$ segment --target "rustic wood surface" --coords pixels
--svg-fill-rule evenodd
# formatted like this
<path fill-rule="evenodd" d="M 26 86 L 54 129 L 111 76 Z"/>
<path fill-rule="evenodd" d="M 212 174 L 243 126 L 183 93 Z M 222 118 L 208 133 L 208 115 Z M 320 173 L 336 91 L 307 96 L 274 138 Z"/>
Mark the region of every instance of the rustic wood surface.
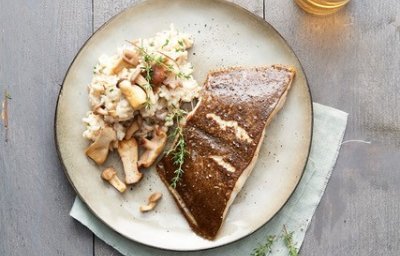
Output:
<path fill-rule="evenodd" d="M 306 14 L 295 6 L 292 0 L 237 0 L 236 2 L 270 22 L 287 40 L 303 63 L 312 90 L 314 101 L 341 109 L 350 113 L 346 140 L 358 139 L 370 141 L 371 144 L 350 142 L 343 145 L 339 158 L 326 192 L 316 212 L 300 253 L 305 256 L 314 255 L 372 255 L 400 255 L 400 171 L 400 74 L 400 2 L 396 0 L 377 1 L 373 0 L 353 1 L 343 10 L 328 17 L 316 17 Z M 40 0 L 12 1 L 0 0 L 0 97 L 7 90 L 12 98 L 9 102 L 9 142 L 4 141 L 4 127 L 0 125 L 0 255 L 119 255 L 116 251 L 95 237 L 85 228 L 70 218 L 68 214 L 74 198 L 74 193 L 63 172 L 56 154 L 53 136 L 53 118 L 57 95 L 64 75 L 78 49 L 94 30 L 115 14 L 136 1 L 130 0 L 92 0 L 52 1 Z"/>

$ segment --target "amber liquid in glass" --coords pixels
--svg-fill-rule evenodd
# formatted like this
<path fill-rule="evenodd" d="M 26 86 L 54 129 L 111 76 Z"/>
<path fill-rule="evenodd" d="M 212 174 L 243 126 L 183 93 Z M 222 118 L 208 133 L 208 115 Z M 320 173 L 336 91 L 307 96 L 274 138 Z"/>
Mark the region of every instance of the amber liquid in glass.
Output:
<path fill-rule="evenodd" d="M 295 0 L 296 3 L 303 9 L 307 12 L 317 15 L 325 15 L 333 13 L 337 11 L 348 3 L 351 0 Z"/>

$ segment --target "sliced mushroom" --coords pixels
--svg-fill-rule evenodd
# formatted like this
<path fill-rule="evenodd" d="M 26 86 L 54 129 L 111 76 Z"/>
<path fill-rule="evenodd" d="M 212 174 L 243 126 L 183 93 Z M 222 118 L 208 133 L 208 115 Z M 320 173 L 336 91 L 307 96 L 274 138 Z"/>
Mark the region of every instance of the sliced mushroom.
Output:
<path fill-rule="evenodd" d="M 143 138 L 141 141 L 141 143 L 146 150 L 145 151 L 141 156 L 138 165 L 140 166 L 138 167 L 143 167 L 147 168 L 151 166 L 156 160 L 157 158 L 162 152 L 163 151 L 167 141 L 167 135 L 162 129 L 158 127 L 153 133 L 153 138 L 150 140 Z"/>
<path fill-rule="evenodd" d="M 153 210 L 156 206 L 159 200 L 162 198 L 162 194 L 159 192 L 154 192 L 156 193 L 151 194 L 149 198 L 148 199 L 148 204 L 144 206 L 140 206 L 140 211 L 143 212 L 147 212 Z"/>
<path fill-rule="evenodd" d="M 143 174 L 139 172 L 138 167 L 138 145 L 135 139 L 131 138 L 132 139 L 120 141 L 118 147 L 118 152 L 122 161 L 125 174 L 125 183 L 128 184 L 132 184 L 136 183 L 142 178 Z"/>
<path fill-rule="evenodd" d="M 129 79 L 133 84 L 134 82 L 140 74 L 142 70 L 141 69 L 140 67 L 137 67 L 131 74 L 129 78 Z"/>
<path fill-rule="evenodd" d="M 120 192 L 123 193 L 126 189 L 127 188 L 124 182 L 121 181 L 118 177 L 116 172 L 114 168 L 111 167 L 104 170 L 101 175 L 102 179 L 108 182 L 115 188 Z"/>
<path fill-rule="evenodd" d="M 145 87 L 148 83 L 148 82 L 142 75 L 138 75 L 134 81 L 137 84 L 142 87 Z"/>
<path fill-rule="evenodd" d="M 148 84 L 147 80 L 141 75 L 138 75 L 136 79 L 135 78 L 135 83 L 145 90 L 148 95 L 148 97 L 153 104 L 155 101 L 155 96 L 153 90 L 147 90 L 145 89 Z"/>
<path fill-rule="evenodd" d="M 131 139 L 134 134 L 139 130 L 139 125 L 137 120 L 134 120 L 130 126 L 126 129 L 125 138 L 127 140 Z"/>
<path fill-rule="evenodd" d="M 128 101 L 134 110 L 138 110 L 139 109 L 143 106 L 146 101 L 146 92 L 140 87 L 136 85 L 132 85 L 130 81 L 128 80 L 124 80 L 119 83 L 119 87 L 122 93 Z"/>
<path fill-rule="evenodd" d="M 137 52 L 125 49 L 122 54 L 122 55 L 118 60 L 115 65 L 112 69 L 112 73 L 114 74 L 118 74 L 122 69 L 127 68 L 131 68 L 136 67 L 139 63 L 139 55 Z"/>
<path fill-rule="evenodd" d="M 100 165 L 104 163 L 107 158 L 109 150 L 110 145 L 113 141 L 117 140 L 116 133 L 111 127 L 106 127 L 101 130 L 99 135 L 95 141 L 86 149 L 86 155 L 89 157 L 98 164 Z"/>

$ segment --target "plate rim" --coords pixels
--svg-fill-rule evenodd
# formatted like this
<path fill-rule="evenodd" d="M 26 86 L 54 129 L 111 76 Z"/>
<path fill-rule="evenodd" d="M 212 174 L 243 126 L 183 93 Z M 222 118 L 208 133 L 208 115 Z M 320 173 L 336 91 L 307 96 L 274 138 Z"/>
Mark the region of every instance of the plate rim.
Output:
<path fill-rule="evenodd" d="M 314 111 L 312 95 L 307 75 L 301 62 L 296 53 L 288 42 L 277 29 L 263 18 L 253 13 L 239 4 L 225 0 L 208 0 L 236 8 L 250 16 L 256 19 L 259 23 L 272 29 L 286 45 L 297 60 L 304 76 L 310 101 L 310 113 L 311 117 L 310 130 L 310 137 L 307 155 L 305 163 L 298 180 L 295 186 L 287 199 L 281 207 L 262 225 L 246 235 L 242 237 L 233 240 L 224 244 L 214 246 L 202 249 L 185 249 L 181 250 L 175 249 L 169 249 L 148 244 L 141 242 L 126 236 L 110 225 L 97 215 L 88 202 L 85 201 L 72 181 L 62 156 L 58 139 L 57 130 L 58 111 L 59 103 L 63 90 L 65 81 L 69 73 L 71 68 L 82 51 L 95 34 L 106 27 L 111 22 L 118 17 L 129 10 L 146 3 L 152 2 L 158 0 L 141 0 L 138 2 L 131 4 L 114 15 L 94 31 L 92 33 L 85 41 L 74 56 L 66 71 L 58 93 L 53 123 L 54 137 L 57 155 L 65 175 L 68 181 L 74 190 L 79 199 L 85 204 L 91 213 L 105 225 L 109 228 L 123 237 L 129 240 L 142 245 L 157 249 L 169 251 L 182 252 L 204 251 L 211 250 L 232 244 L 244 239 L 250 236 L 259 230 L 267 224 L 282 210 L 294 193 L 303 177 L 309 158 L 313 141 L 314 119 Z"/>

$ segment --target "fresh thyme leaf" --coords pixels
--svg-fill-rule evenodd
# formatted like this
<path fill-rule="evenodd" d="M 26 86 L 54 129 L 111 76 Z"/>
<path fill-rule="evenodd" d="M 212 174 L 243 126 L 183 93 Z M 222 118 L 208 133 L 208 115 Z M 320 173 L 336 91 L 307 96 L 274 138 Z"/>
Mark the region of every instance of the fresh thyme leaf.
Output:
<path fill-rule="evenodd" d="M 272 246 L 276 238 L 275 236 L 271 235 L 269 237 L 268 235 L 266 242 L 263 244 L 259 244 L 259 246 L 252 251 L 251 256 L 266 256 L 270 254 Z"/>
<path fill-rule="evenodd" d="M 5 97 L 10 100 L 12 99 L 11 95 L 7 92 L 6 91 Z"/>
<path fill-rule="evenodd" d="M 158 56 L 155 60 L 155 64 L 162 65 L 163 65 L 164 58 L 162 56 Z"/>
<path fill-rule="evenodd" d="M 145 63 L 143 68 L 141 69 L 145 72 L 145 76 L 146 84 L 142 86 L 146 93 L 146 97 L 145 108 L 148 109 L 151 107 L 152 103 L 150 97 L 150 93 L 152 92 L 152 88 L 151 81 L 153 71 L 152 66 L 155 61 L 155 57 L 147 52 L 145 48 L 134 45 L 139 51 L 142 56 Z"/>
<path fill-rule="evenodd" d="M 146 102 L 144 104 L 146 110 L 147 108 L 147 110 L 151 108 L 152 104 L 149 98 L 146 98 Z"/>
<path fill-rule="evenodd" d="M 284 231 L 283 237 L 284 243 L 288 249 L 289 251 L 289 256 L 298 256 L 298 252 L 297 249 L 294 244 L 293 240 L 293 236 L 294 232 L 288 232 L 286 227 L 284 224 L 283 229 L 283 233 Z"/>
<path fill-rule="evenodd" d="M 176 170 L 174 172 L 174 176 L 171 180 L 171 187 L 176 188 L 183 175 L 184 171 L 182 167 L 184 163 L 185 158 L 188 153 L 186 149 L 186 143 L 184 137 L 182 124 L 181 123 L 187 113 L 187 112 L 181 109 L 177 108 L 169 115 L 168 115 L 166 119 L 172 120 L 176 122 L 176 126 L 174 130 L 171 134 L 171 136 L 176 143 L 171 148 L 167 153 L 167 155 L 172 154 L 173 163 L 176 167 Z"/>
<path fill-rule="evenodd" d="M 182 40 L 178 40 L 178 44 L 182 47 L 184 47 L 183 41 Z"/>
<path fill-rule="evenodd" d="M 179 78 L 181 78 L 190 79 L 190 75 L 184 74 L 183 72 L 179 72 L 175 74 L 177 75 L 176 76 Z"/>
<path fill-rule="evenodd" d="M 166 39 L 165 43 L 162 45 L 161 49 L 162 49 L 169 44 L 169 39 Z"/>
<path fill-rule="evenodd" d="M 182 48 L 175 48 L 175 51 L 178 52 L 183 52 L 185 50 Z"/>

